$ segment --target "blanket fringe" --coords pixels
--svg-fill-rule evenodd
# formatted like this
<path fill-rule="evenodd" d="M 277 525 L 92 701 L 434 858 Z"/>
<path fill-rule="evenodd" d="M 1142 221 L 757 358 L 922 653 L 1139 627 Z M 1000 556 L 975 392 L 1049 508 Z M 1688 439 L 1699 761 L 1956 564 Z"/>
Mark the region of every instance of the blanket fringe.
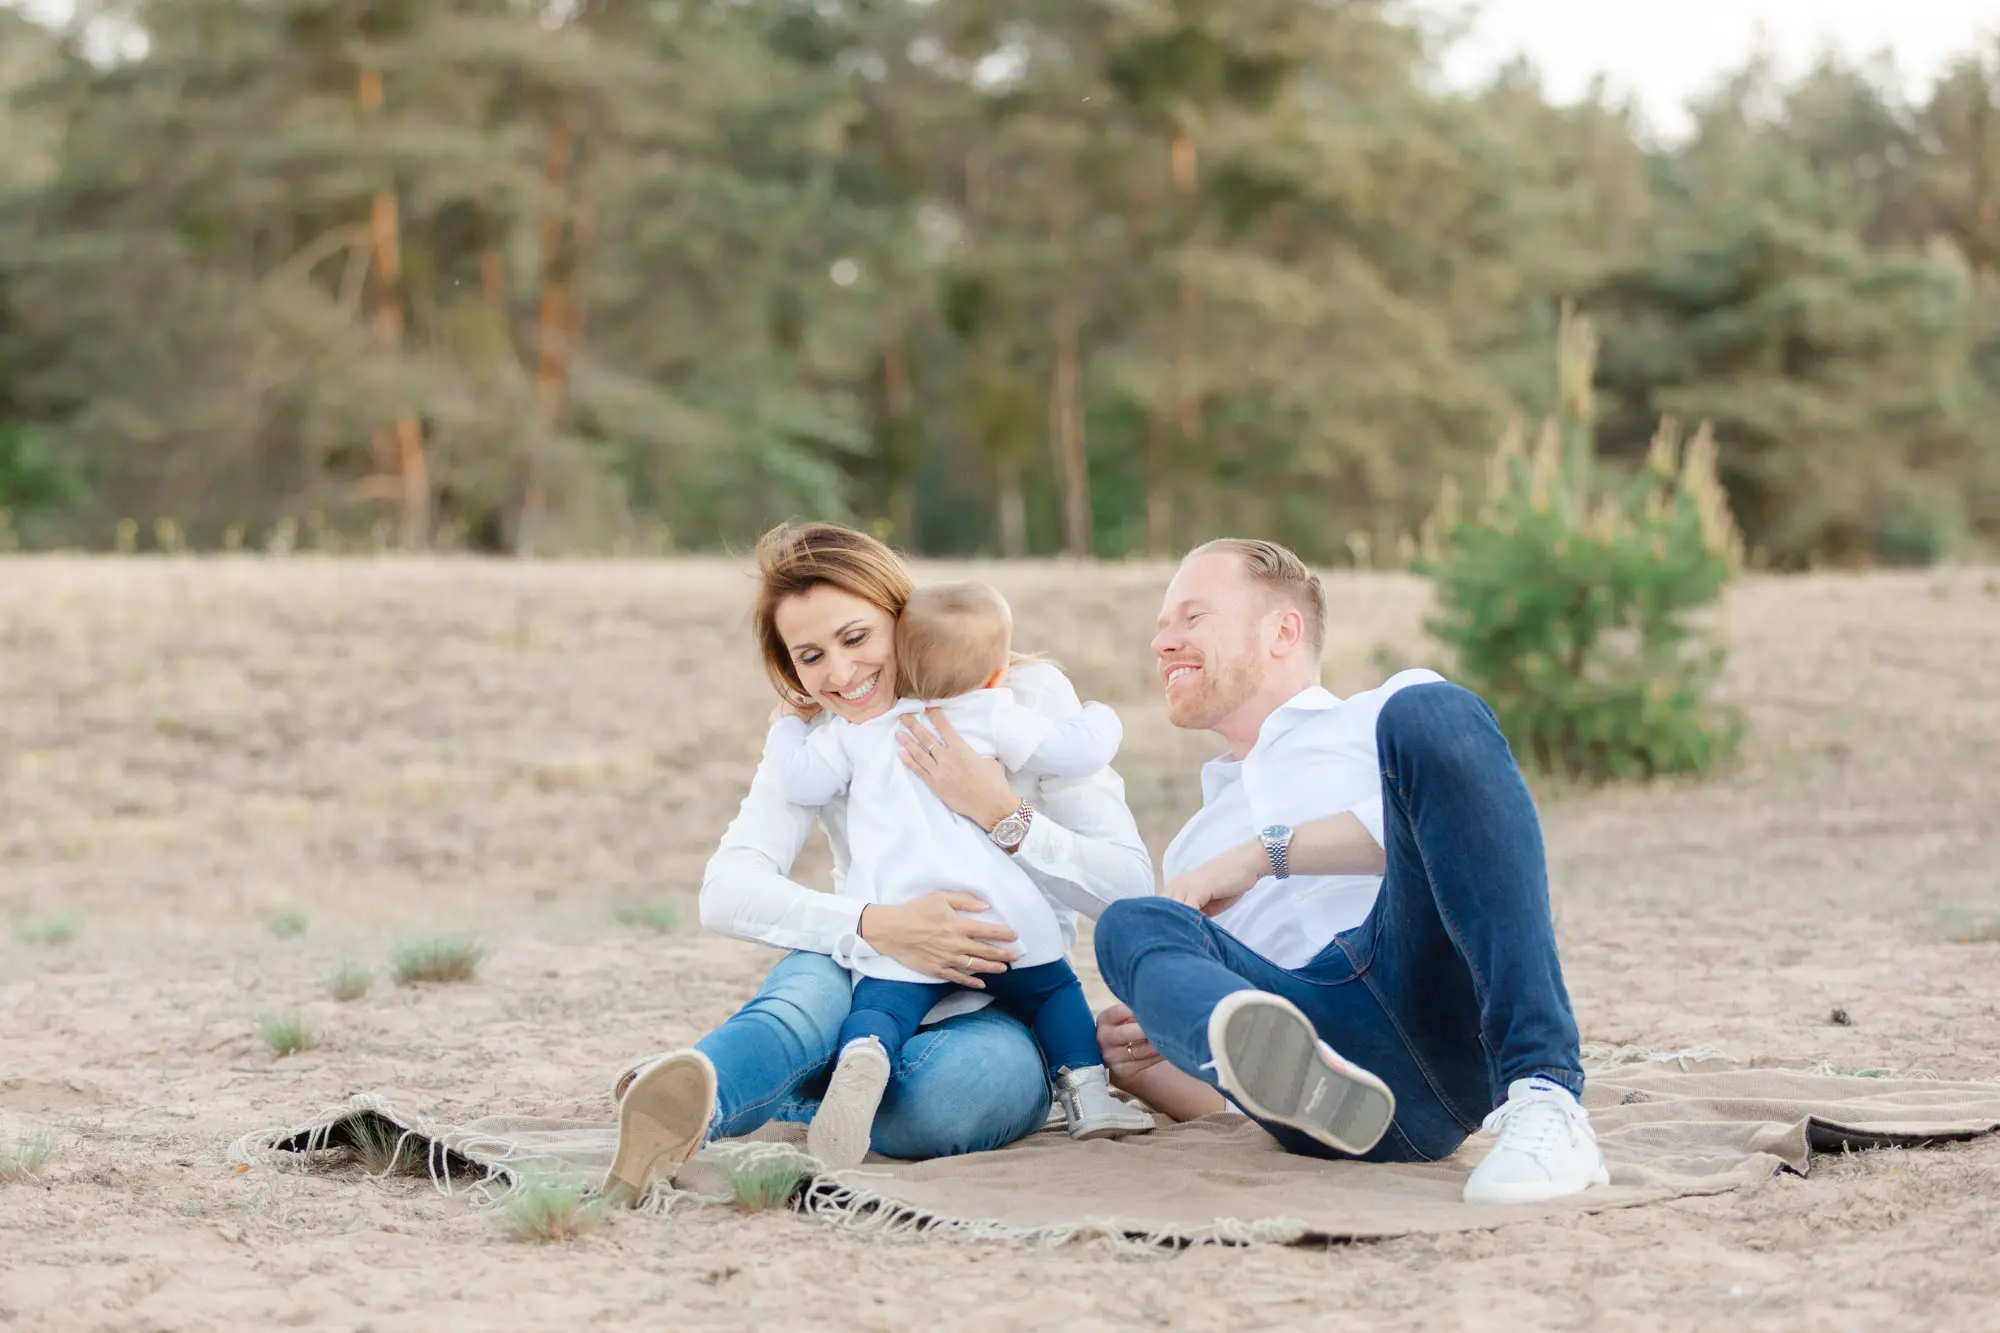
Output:
<path fill-rule="evenodd" d="M 1119 1253 L 1137 1257 L 1160 1257 L 1197 1245 L 1289 1244 L 1319 1234 L 1295 1218 L 1273 1218 L 1250 1221 L 1219 1219 L 1199 1227 L 1164 1230 L 1140 1228 L 1116 1219 L 1086 1218 L 1073 1222 L 1030 1229 L 983 1220 L 942 1216 L 879 1193 L 860 1182 L 867 1173 L 845 1172 L 812 1180 L 797 1205 L 800 1212 L 846 1233 L 893 1240 L 1004 1241 L 1048 1250 L 1081 1240 L 1103 1244 Z"/>

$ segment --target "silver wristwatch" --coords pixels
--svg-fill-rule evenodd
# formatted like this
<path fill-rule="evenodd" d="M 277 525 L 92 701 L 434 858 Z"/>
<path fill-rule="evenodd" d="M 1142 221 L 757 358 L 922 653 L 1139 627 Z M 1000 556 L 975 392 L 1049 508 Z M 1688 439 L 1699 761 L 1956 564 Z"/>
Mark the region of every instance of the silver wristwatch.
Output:
<path fill-rule="evenodd" d="M 1289 878 L 1288 849 L 1294 835 L 1293 827 L 1275 823 L 1260 830 L 1258 837 L 1266 852 L 1271 866 L 1272 877 L 1278 880 Z"/>
<path fill-rule="evenodd" d="M 1025 839 L 1034 811 L 1030 803 L 1023 799 L 1012 813 L 1003 818 L 994 826 L 989 835 L 994 844 L 1011 854 L 1017 850 Z"/>

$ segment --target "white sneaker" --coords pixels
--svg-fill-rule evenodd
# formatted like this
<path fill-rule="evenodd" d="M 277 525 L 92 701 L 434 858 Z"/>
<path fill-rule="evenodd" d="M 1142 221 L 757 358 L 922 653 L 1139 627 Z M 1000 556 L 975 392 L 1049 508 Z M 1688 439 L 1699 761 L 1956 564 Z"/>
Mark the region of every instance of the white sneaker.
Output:
<path fill-rule="evenodd" d="M 885 1051 L 877 1037 L 868 1036 L 852 1039 L 841 1051 L 826 1093 L 808 1128 L 807 1147 L 809 1154 L 829 1169 L 848 1169 L 860 1165 L 869 1149 L 873 1121 L 891 1072 Z"/>
<path fill-rule="evenodd" d="M 1357 1156 L 1368 1152 L 1385 1134 L 1394 1116 L 1394 1095 L 1379 1077 L 1341 1057 L 1319 1037 L 1306 1016 L 1287 1000 L 1270 993 L 1246 989 L 1227 995 L 1211 1014 L 1208 1031 L 1213 1066 L 1222 1087 L 1241 1108 L 1257 1118 L 1290 1126 L 1344 1153 Z"/>
<path fill-rule="evenodd" d="M 1056 1095 L 1066 1118 L 1069 1136 L 1078 1141 L 1150 1132 L 1157 1127 L 1154 1116 L 1142 1108 L 1122 1101 L 1111 1094 L 1106 1066 L 1099 1065 L 1076 1069 L 1065 1069 L 1056 1083 Z"/>
<path fill-rule="evenodd" d="M 617 1149 L 601 1188 L 605 1201 L 618 1206 L 635 1205 L 644 1195 L 657 1168 L 664 1166 L 669 1175 L 703 1144 L 714 1114 L 717 1091 L 715 1070 L 706 1056 L 696 1050 L 669 1053 L 636 1070 L 620 1089 Z"/>
<path fill-rule="evenodd" d="M 1497 1143 L 1473 1171 L 1462 1193 L 1467 1203 L 1514 1204 L 1542 1202 L 1581 1193 L 1590 1186 L 1609 1184 L 1608 1173 L 1587 1113 L 1571 1093 L 1545 1078 L 1516 1079 L 1509 1087 L 1507 1101 L 1487 1116 L 1481 1128 L 1499 1136 Z"/>

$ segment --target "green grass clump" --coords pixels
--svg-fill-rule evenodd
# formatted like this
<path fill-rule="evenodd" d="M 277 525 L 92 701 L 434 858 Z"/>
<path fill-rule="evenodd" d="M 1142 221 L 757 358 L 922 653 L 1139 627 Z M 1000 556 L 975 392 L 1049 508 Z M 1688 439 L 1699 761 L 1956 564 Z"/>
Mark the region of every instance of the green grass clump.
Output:
<path fill-rule="evenodd" d="M 316 1037 L 299 1012 L 293 1011 L 260 1014 L 256 1021 L 259 1035 L 274 1055 L 281 1058 L 311 1048 L 316 1042 Z"/>
<path fill-rule="evenodd" d="M 56 1144 L 55 1136 L 46 1130 L 16 1137 L 12 1143 L 0 1144 L 0 1184 L 9 1184 L 38 1178 L 44 1168 L 54 1155 Z"/>
<path fill-rule="evenodd" d="M 267 927 L 273 936 L 281 939 L 299 936 L 306 932 L 308 925 L 308 918 L 304 912 L 296 908 L 287 907 L 272 912 L 267 919 Z"/>
<path fill-rule="evenodd" d="M 566 1241 L 587 1232 L 603 1220 L 604 1210 L 587 1181 L 524 1173 L 517 1186 L 500 1204 L 501 1226 L 513 1239 L 543 1243 Z"/>
<path fill-rule="evenodd" d="M 421 1174 L 425 1171 L 424 1150 L 418 1140 L 386 1120 L 372 1114 L 360 1114 L 346 1121 L 347 1144 L 359 1165 L 371 1175 L 383 1177 L 400 1174 Z"/>
<path fill-rule="evenodd" d="M 485 955 L 484 947 L 476 940 L 463 936 L 443 936 L 407 942 L 395 949 L 391 961 L 392 974 L 397 985 L 406 986 L 422 983 L 445 983 L 473 980 Z"/>
<path fill-rule="evenodd" d="M 331 997 L 340 1002 L 348 1002 L 359 999 L 366 994 L 372 982 L 372 975 L 369 970 L 352 960 L 343 962 L 330 978 L 328 984 Z"/>
<path fill-rule="evenodd" d="M 780 1146 L 759 1146 L 738 1151 L 721 1163 L 725 1180 L 734 1198 L 746 1208 L 759 1211 L 786 1205 L 810 1175 L 810 1160 L 794 1150 Z"/>
<path fill-rule="evenodd" d="M 634 927 L 648 929 L 658 933 L 670 933 L 678 928 L 680 917 L 678 909 L 670 904 L 658 902 L 628 902 L 617 905 L 612 913 L 619 924 Z"/>
<path fill-rule="evenodd" d="M 1987 943 L 2000 942 L 2000 915 L 1983 915 L 1961 910 L 1951 910 L 1943 914 L 1943 924 L 1951 941 L 1962 943 Z"/>
<path fill-rule="evenodd" d="M 67 944 L 76 938 L 81 928 L 79 919 L 72 914 L 62 913 L 43 917 L 26 917 L 17 919 L 13 924 L 13 936 L 21 944 L 53 946 Z"/>

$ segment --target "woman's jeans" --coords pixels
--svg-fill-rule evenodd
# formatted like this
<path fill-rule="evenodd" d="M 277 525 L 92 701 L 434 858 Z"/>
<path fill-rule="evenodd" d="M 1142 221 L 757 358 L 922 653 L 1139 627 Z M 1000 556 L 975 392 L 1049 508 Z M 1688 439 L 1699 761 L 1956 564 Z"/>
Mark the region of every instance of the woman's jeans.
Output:
<path fill-rule="evenodd" d="M 1215 1084 L 1207 1023 L 1218 1002 L 1237 990 L 1272 992 L 1295 1003 L 1326 1042 L 1388 1083 L 1397 1098 L 1393 1123 L 1366 1160 L 1433 1160 L 1451 1153 L 1506 1095 L 1510 1081 L 1538 1075 L 1580 1094 L 1579 1036 L 1558 960 L 1539 821 L 1529 792 L 1491 713 L 1477 697 L 1453 684 L 1431 683 L 1403 688 L 1386 703 L 1376 724 L 1385 811 L 1387 874 L 1366 921 L 1338 936 L 1300 969 L 1281 969 L 1184 904 L 1158 897 L 1114 902 L 1098 920 L 1094 942 L 1108 988 L 1128 1005 L 1153 1046 L 1176 1067 Z M 1318 1156 L 1341 1155 L 1285 1125 L 1266 1126 L 1287 1150 Z"/>
<path fill-rule="evenodd" d="M 1026 1026 L 991 1005 L 920 1030 L 908 1042 L 874 1120 L 870 1148 L 886 1157 L 916 1160 L 997 1149 L 1041 1128 L 1050 1113 L 1051 1094 L 1040 1051 Z M 851 1007 L 850 973 L 826 955 L 794 951 L 772 968 L 754 999 L 696 1044 L 717 1069 L 718 1099 L 711 1139 L 742 1136 L 771 1120 L 808 1122 L 819 1105 L 837 1049 L 838 1035 Z"/>

